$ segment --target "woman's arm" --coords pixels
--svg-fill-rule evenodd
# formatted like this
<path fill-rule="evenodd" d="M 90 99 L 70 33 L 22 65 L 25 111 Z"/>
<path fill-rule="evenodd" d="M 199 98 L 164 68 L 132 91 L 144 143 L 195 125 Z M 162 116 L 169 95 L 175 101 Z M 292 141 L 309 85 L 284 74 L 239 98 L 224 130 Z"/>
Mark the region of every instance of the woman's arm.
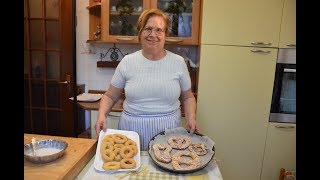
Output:
<path fill-rule="evenodd" d="M 190 133 L 199 132 L 199 128 L 196 119 L 196 101 L 191 89 L 188 90 L 181 93 L 181 100 L 184 110 L 186 122 L 187 127 L 190 131 Z"/>
<path fill-rule="evenodd" d="M 98 136 L 99 136 L 100 131 L 103 130 L 105 131 L 107 128 L 107 117 L 113 106 L 119 99 L 123 91 L 123 89 L 121 89 L 117 88 L 110 84 L 110 85 L 107 91 L 105 92 L 100 101 L 97 119 L 95 126 L 95 129 Z"/>

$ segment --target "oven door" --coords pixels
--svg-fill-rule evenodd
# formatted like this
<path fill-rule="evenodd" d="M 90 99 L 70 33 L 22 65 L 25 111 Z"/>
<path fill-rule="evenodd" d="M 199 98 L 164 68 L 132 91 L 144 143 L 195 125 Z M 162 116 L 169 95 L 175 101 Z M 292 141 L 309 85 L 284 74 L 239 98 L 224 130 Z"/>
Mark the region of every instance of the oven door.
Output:
<path fill-rule="evenodd" d="M 271 107 L 270 117 L 269 122 L 296 123 L 296 49 L 279 49 L 278 59 L 277 62 L 275 76 Z"/>
<path fill-rule="evenodd" d="M 270 121 L 273 122 L 296 123 L 296 64 L 291 64 L 277 63 L 275 78 L 271 108 Z"/>

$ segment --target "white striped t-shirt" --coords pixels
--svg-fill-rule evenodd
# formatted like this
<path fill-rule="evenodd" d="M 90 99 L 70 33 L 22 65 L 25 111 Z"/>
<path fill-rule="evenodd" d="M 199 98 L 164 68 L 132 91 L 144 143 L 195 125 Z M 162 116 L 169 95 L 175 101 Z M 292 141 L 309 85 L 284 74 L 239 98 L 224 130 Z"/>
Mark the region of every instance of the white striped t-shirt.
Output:
<path fill-rule="evenodd" d="M 180 108 L 180 103 L 179 99 L 181 91 L 185 91 L 191 88 L 191 82 L 187 66 L 184 60 L 181 56 L 166 50 L 166 55 L 163 59 L 155 61 L 149 60 L 142 55 L 142 50 L 139 50 L 131 54 L 127 55 L 121 60 L 116 69 L 111 81 L 112 85 L 118 88 L 124 89 L 126 98 L 123 104 L 124 110 L 130 113 L 138 115 L 141 114 L 155 114 L 171 112 Z"/>

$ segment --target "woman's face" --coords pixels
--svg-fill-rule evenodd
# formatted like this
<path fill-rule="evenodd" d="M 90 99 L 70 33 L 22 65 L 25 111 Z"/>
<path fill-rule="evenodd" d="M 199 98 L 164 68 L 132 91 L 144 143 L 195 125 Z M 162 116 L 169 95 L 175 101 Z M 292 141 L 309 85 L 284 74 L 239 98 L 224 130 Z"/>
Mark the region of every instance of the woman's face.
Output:
<path fill-rule="evenodd" d="M 160 50 L 162 51 L 164 46 L 165 40 L 165 23 L 162 17 L 158 16 L 151 16 L 153 17 L 149 18 L 141 34 L 141 42 L 140 40 L 143 49 L 150 51 L 155 51 Z"/>

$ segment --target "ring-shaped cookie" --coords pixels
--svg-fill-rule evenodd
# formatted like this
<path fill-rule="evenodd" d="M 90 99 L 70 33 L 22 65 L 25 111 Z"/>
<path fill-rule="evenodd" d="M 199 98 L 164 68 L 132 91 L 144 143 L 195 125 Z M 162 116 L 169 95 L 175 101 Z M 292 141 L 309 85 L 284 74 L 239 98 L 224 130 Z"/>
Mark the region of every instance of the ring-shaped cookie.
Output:
<path fill-rule="evenodd" d="M 100 147 L 100 151 L 103 152 L 103 151 L 108 149 L 113 151 L 114 149 L 113 145 L 109 142 L 102 142 L 101 146 Z"/>
<path fill-rule="evenodd" d="M 133 152 L 133 156 L 135 156 L 137 153 L 138 152 L 137 147 L 136 145 L 127 145 L 132 148 Z"/>
<path fill-rule="evenodd" d="M 168 143 L 172 148 L 180 150 L 185 149 L 191 144 L 191 139 L 189 137 L 179 136 L 172 136 L 168 139 Z"/>
<path fill-rule="evenodd" d="M 111 162 L 107 162 L 103 164 L 102 168 L 106 170 L 116 170 L 120 169 L 120 162 L 117 162 L 113 161 Z"/>
<path fill-rule="evenodd" d="M 118 162 L 120 162 L 122 158 L 120 154 L 120 148 L 117 148 L 114 150 L 115 156 L 114 160 Z"/>
<path fill-rule="evenodd" d="M 113 148 L 114 146 L 114 149 L 120 148 L 119 149 L 124 146 L 126 145 L 122 144 L 114 144 Z"/>
<path fill-rule="evenodd" d="M 125 135 L 121 134 L 112 134 L 112 137 L 115 143 L 120 144 L 122 144 L 126 142 L 127 141 L 127 137 Z"/>
<path fill-rule="evenodd" d="M 168 145 L 165 145 L 155 144 L 152 146 L 154 153 L 155 157 L 158 161 L 162 162 L 167 163 L 171 162 L 171 157 L 170 153 L 172 149 L 172 147 Z"/>
<path fill-rule="evenodd" d="M 136 163 L 134 159 L 130 158 L 125 158 L 121 160 L 120 163 L 120 167 L 123 169 L 131 169 L 135 167 L 136 165 Z"/>
<path fill-rule="evenodd" d="M 131 140 L 127 140 L 124 144 L 125 146 L 134 145 L 136 146 L 136 142 L 130 139 Z"/>
<path fill-rule="evenodd" d="M 186 151 L 182 151 L 176 152 L 176 153 L 172 155 L 172 165 L 174 170 L 190 170 L 194 169 L 198 167 L 200 167 L 201 163 L 199 156 L 196 153 L 187 151 L 185 150 Z M 185 158 L 182 156 L 187 156 L 192 158 Z M 187 166 L 182 166 L 180 165 L 184 164 Z"/>
<path fill-rule="evenodd" d="M 206 144 L 200 143 L 196 144 L 190 144 L 190 147 L 189 145 L 188 150 L 191 152 L 195 152 L 197 155 L 202 156 L 206 154 L 207 154 L 207 149 L 205 145 Z"/>
<path fill-rule="evenodd" d="M 101 156 L 102 154 L 102 159 L 106 162 L 108 162 L 113 161 L 115 157 L 115 152 L 114 154 L 113 150 L 107 149 L 103 151 L 102 150 Z"/>
<path fill-rule="evenodd" d="M 102 141 L 102 143 L 108 142 L 112 144 L 113 146 L 115 143 L 113 138 L 109 136 L 105 136 Z"/>
<path fill-rule="evenodd" d="M 132 158 L 133 156 L 133 149 L 132 148 L 128 146 L 123 146 L 125 147 L 120 148 L 120 154 L 123 159 L 126 158 Z"/>

